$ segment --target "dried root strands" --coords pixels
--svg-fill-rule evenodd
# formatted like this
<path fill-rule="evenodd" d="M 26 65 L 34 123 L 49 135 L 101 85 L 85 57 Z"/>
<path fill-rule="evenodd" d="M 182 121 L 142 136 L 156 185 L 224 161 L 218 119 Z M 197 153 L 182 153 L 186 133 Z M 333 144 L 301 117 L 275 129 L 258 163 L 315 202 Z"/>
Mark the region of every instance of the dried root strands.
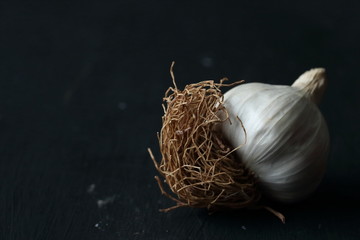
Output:
<path fill-rule="evenodd" d="M 247 169 L 239 160 L 235 158 L 233 152 L 238 148 L 232 149 L 216 130 L 217 125 L 224 121 L 228 121 L 227 112 L 223 105 L 223 96 L 219 87 L 230 85 L 222 83 L 227 79 L 222 79 L 219 84 L 212 81 L 204 81 L 199 83 L 187 85 L 183 91 L 179 90 L 174 82 L 174 88 L 169 88 L 164 97 L 165 104 L 164 108 L 163 125 L 159 137 L 160 150 L 163 158 L 160 163 L 156 162 L 150 150 L 150 154 L 159 173 L 164 177 L 175 197 L 165 192 L 159 178 L 155 177 L 163 194 L 176 201 L 177 205 L 162 211 L 168 211 L 175 208 L 184 206 L 205 208 L 213 210 L 221 208 L 242 208 L 252 206 L 260 199 L 260 194 L 257 189 L 257 180 L 255 175 Z M 242 83 L 238 82 L 231 85 Z"/>

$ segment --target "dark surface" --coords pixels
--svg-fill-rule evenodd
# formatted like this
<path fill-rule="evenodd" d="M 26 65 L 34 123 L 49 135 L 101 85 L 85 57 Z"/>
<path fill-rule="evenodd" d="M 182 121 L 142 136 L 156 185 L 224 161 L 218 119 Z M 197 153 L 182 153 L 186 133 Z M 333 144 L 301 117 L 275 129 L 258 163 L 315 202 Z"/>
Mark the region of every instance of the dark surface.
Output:
<path fill-rule="evenodd" d="M 360 18 L 358 1 L 317 2 L 311 1 L 275 1 L 230 3 L 210 1 L 77 1 L 51 3 L 47 1 L 0 1 L 0 239 L 360 239 L 359 216 L 360 212 L 359 107 Z M 330 83 L 321 107 L 330 129 L 332 147 L 326 176 L 321 186 L 313 197 L 299 204 L 289 206 L 273 205 L 288 218 L 285 225 L 266 211 L 241 211 L 208 215 L 205 210 L 183 208 L 166 214 L 158 212 L 159 208 L 170 207 L 174 203 L 162 196 L 153 178 L 156 173 L 146 150 L 150 146 L 159 160 L 156 132 L 160 130 L 162 110 L 161 105 L 163 93 L 172 84 L 168 71 L 172 60 L 176 61 L 175 71 L 178 85 L 227 76 L 233 81 L 241 79 L 279 84 L 290 84 L 305 70 L 318 66 L 327 67 Z"/>

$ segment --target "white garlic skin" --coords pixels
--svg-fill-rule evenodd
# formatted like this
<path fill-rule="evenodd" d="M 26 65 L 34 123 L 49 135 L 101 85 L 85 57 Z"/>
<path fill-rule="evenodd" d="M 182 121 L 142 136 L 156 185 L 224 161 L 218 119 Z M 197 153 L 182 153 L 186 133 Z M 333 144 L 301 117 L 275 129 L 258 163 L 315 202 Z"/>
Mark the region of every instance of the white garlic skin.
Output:
<path fill-rule="evenodd" d="M 318 107 L 305 96 L 302 91 L 293 87 L 256 83 L 247 83 L 235 87 L 224 94 L 224 104 L 228 112 L 231 123 L 227 121 L 222 125 L 221 130 L 225 136 L 234 147 L 244 144 L 236 152 L 242 161 L 258 176 L 262 192 L 273 199 L 283 202 L 294 202 L 304 199 L 316 189 L 324 175 L 329 148 L 329 135 L 327 125 Z M 244 131 L 237 117 L 241 120 L 246 131 L 246 140 Z"/>

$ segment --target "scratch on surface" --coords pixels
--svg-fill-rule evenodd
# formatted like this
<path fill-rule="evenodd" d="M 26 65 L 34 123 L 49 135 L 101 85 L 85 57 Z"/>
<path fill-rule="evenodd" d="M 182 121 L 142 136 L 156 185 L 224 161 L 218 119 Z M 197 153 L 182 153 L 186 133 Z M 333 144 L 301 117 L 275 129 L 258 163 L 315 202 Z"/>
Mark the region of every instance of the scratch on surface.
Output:
<path fill-rule="evenodd" d="M 205 229 L 204 228 L 205 224 L 205 220 L 201 219 L 197 214 L 196 217 L 197 215 L 197 219 L 200 224 L 199 229 L 198 227 L 197 233 L 201 233 L 201 236 L 197 236 L 198 239 L 204 239 L 204 240 L 208 239 L 206 233 Z"/>
<path fill-rule="evenodd" d="M 94 193 L 96 185 L 94 184 L 90 184 L 92 185 L 89 185 L 87 189 L 87 193 L 91 194 Z"/>
<path fill-rule="evenodd" d="M 97 200 L 97 204 L 99 208 L 101 208 L 105 206 L 114 202 L 116 196 L 114 194 L 113 196 L 107 197 L 106 198 Z"/>

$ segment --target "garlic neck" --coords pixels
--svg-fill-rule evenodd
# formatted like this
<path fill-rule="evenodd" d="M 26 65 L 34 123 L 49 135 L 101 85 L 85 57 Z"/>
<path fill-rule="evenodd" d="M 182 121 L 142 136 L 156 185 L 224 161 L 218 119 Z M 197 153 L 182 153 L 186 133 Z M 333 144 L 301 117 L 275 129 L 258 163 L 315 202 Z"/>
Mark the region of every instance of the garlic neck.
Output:
<path fill-rule="evenodd" d="M 319 104 L 324 93 L 324 91 L 326 87 L 327 79 L 326 81 L 325 69 L 323 68 L 314 68 L 302 74 L 292 85 L 292 87 L 296 88 L 302 91 L 305 96 L 310 100 L 316 104 Z"/>

